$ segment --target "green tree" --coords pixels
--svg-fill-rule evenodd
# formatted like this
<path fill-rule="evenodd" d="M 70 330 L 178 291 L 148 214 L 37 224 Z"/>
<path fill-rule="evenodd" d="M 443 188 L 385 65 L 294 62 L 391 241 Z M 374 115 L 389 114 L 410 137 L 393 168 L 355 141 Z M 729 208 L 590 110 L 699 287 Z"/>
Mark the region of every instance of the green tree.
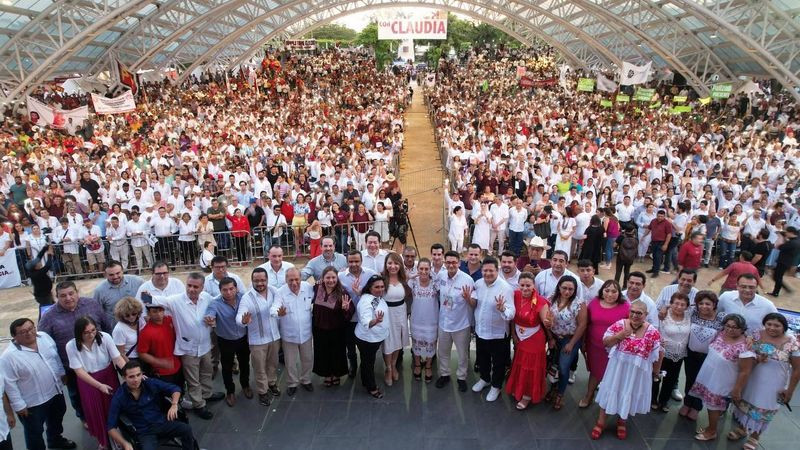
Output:
<path fill-rule="evenodd" d="M 318 28 L 310 33 L 305 35 L 306 39 L 313 39 L 347 43 L 352 42 L 358 36 L 357 32 L 345 26 L 334 24 L 328 24 Z"/>
<path fill-rule="evenodd" d="M 380 70 L 394 59 L 394 53 L 393 49 L 396 49 L 400 42 L 396 40 L 378 40 L 378 29 L 377 22 L 371 22 L 359 33 L 354 42 L 354 44 L 372 48 L 374 49 L 377 65 Z"/>
<path fill-rule="evenodd" d="M 448 13 L 448 32 L 446 40 L 418 40 L 417 44 L 430 46 L 424 57 L 429 64 L 436 65 L 441 56 L 446 56 L 452 48 L 457 52 L 463 51 L 475 46 L 480 46 L 488 44 L 502 44 L 509 46 L 516 47 L 520 45 L 519 41 L 502 31 L 490 25 L 484 23 L 476 24 L 470 21 L 459 19 L 456 15 Z"/>

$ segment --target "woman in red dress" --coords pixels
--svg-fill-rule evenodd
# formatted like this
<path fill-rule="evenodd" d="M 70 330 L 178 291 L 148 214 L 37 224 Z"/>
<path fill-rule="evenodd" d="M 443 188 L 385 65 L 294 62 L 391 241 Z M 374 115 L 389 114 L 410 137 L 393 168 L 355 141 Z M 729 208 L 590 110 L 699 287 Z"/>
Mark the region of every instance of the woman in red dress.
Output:
<path fill-rule="evenodd" d="M 536 292 L 534 285 L 534 277 L 531 273 L 523 272 L 519 278 L 519 289 L 514 292 L 514 299 L 516 314 L 513 321 L 513 330 L 512 337 L 515 347 L 514 357 L 509 378 L 506 387 L 507 393 L 519 401 L 515 408 L 522 410 L 526 409 L 531 402 L 539 404 L 545 393 L 546 359 L 546 334 L 543 328 L 551 325 L 551 320 L 548 300 Z"/>

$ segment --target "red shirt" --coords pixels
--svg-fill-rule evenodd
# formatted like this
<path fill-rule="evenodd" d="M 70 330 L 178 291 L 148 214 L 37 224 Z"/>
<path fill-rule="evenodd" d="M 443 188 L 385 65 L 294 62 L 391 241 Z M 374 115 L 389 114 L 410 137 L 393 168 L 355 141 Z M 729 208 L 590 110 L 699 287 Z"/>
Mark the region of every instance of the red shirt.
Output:
<path fill-rule="evenodd" d="M 697 245 L 690 241 L 686 241 L 680 248 L 677 259 L 679 265 L 686 269 L 696 270 L 700 268 L 703 251 L 703 244 Z"/>
<path fill-rule="evenodd" d="M 178 372 L 181 368 L 181 363 L 179 358 L 174 355 L 174 350 L 176 338 L 176 334 L 173 325 L 172 317 L 166 315 L 161 325 L 150 322 L 140 331 L 137 346 L 137 352 L 140 354 L 145 353 L 157 358 L 171 359 L 173 364 L 172 369 L 154 367 L 155 373 L 159 375 L 172 375 Z"/>
<path fill-rule="evenodd" d="M 650 224 L 651 238 L 653 242 L 661 242 L 666 241 L 667 237 L 672 235 L 672 224 L 665 219 L 660 221 L 657 219 L 653 219 Z"/>
<path fill-rule="evenodd" d="M 739 276 L 748 273 L 754 275 L 760 283 L 760 276 L 758 270 L 752 263 L 748 262 L 736 261 L 728 266 L 723 272 L 727 274 L 727 277 L 721 288 L 732 290 L 736 289 Z"/>
<path fill-rule="evenodd" d="M 246 216 L 236 216 L 226 215 L 227 219 L 231 222 L 232 226 L 231 235 L 234 237 L 246 237 L 250 231 L 250 227 L 249 222 Z"/>

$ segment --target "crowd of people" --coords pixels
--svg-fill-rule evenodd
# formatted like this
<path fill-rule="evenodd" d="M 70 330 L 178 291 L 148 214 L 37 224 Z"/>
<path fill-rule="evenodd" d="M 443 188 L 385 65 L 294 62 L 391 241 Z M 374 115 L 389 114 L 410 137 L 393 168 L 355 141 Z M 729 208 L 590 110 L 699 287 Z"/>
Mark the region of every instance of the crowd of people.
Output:
<path fill-rule="evenodd" d="M 445 183 L 450 247 L 460 252 L 471 242 L 498 256 L 507 248 L 515 255 L 521 254 L 523 240 L 540 236 L 551 248 L 565 251 L 568 260 L 587 259 L 608 269 L 616 261 L 616 280 L 626 283 L 633 263 L 651 258 L 650 277 L 684 268 L 699 270 L 715 265 L 724 270 L 736 262 L 752 263 L 761 278 L 770 270 L 775 281 L 769 294 L 777 297 L 785 287 L 783 278 L 800 264 L 798 197 L 800 150 L 795 134 L 800 130 L 800 106 L 787 95 L 737 95 L 703 106 L 696 93 L 660 82 L 651 103 L 613 103 L 609 108 L 600 101 L 615 98 L 615 94 L 576 92 L 577 78 L 595 76 L 558 67 L 551 51 L 541 49 L 517 50 L 475 51 L 458 63 L 443 63 L 427 95 L 436 126 L 436 132 L 450 176 Z M 670 107 L 681 104 L 677 97 L 683 97 L 693 112 L 674 115 Z M 519 83 L 520 72 L 541 85 L 523 88 Z M 622 87 L 621 93 L 633 93 L 633 87 Z"/>
<path fill-rule="evenodd" d="M 4 228 L 0 233 L 0 252 L 16 251 L 23 280 L 53 259 L 49 273 L 65 276 L 100 276 L 109 259 L 121 262 L 125 270 L 145 271 L 158 259 L 190 269 L 205 267 L 215 254 L 222 254 L 237 262 L 248 263 L 265 254 L 274 242 L 295 254 L 317 256 L 322 235 L 336 234 L 340 251 L 365 247 L 364 234 L 371 229 L 378 231 L 385 247 L 393 235 L 404 242 L 403 213 L 394 214 L 402 204 L 395 169 L 404 138 L 403 112 L 410 97 L 405 75 L 377 70 L 368 51 L 333 49 L 317 54 L 288 54 L 268 56 L 258 70 L 243 67 L 235 76 L 205 75 L 179 87 L 168 82 L 144 85 L 137 111 L 121 115 L 93 115 L 73 136 L 37 126 L 21 114 L 4 120 L 0 135 L 0 217 Z"/>
<path fill-rule="evenodd" d="M 77 448 L 63 433 L 66 400 L 100 448 L 156 448 L 160 439 L 177 438 L 185 450 L 196 444 L 185 411 L 204 421 L 215 417 L 207 404 L 224 401 L 229 408 L 252 400 L 267 408 L 280 396 L 312 395 L 320 385 L 329 390 L 358 378 L 367 395 L 379 399 L 400 380 L 404 361 L 415 381 L 483 396 L 488 403 L 508 394 L 518 410 L 599 407 L 596 424 L 586 434 L 600 440 L 612 415 L 616 438 L 626 439 L 630 416 L 669 413 L 673 400 L 682 402 L 677 413 L 688 421 L 700 421 L 704 406 L 709 419 L 693 438 L 703 442 L 717 439 L 723 412 L 730 410 L 737 426 L 725 437 L 753 450 L 800 380 L 800 343 L 772 301 L 756 293 L 768 268 L 772 269 L 778 296 L 783 275 L 798 265 L 796 170 L 798 114 L 795 105 L 760 99 L 740 108 L 736 99 L 697 113 L 701 120 L 646 110 L 646 119 L 602 110 L 594 96 L 570 93 L 559 85 L 519 89 L 516 65 L 524 60 L 528 76 L 558 77 L 552 52 L 540 49 L 467 53 L 462 64 L 442 62 L 428 94 L 453 180 L 446 181 L 450 248 L 434 243 L 426 259 L 413 246 L 387 252 L 392 212 L 403 202 L 389 162 L 402 146 L 402 111 L 408 100 L 407 77 L 375 70 L 368 56 L 337 49 L 312 56 L 266 61 L 254 90 L 244 75 L 230 80 L 196 79 L 190 89 L 152 87 L 149 104 L 125 118 L 94 118 L 94 138 L 69 140 L 21 122 L 15 132 L 3 134 L 3 149 L 22 160 L 3 162 L 4 214 L 19 232 L 0 234 L 3 252 L 15 248 L 27 232 L 31 274 L 49 271 L 56 260 L 75 271 L 101 271 L 106 279 L 88 295 L 72 281 L 33 285 L 44 311 L 38 320 L 21 316 L 9 326 L 13 341 L 0 358 L 4 406 L 0 426 L 22 422 L 27 449 Z M 248 262 L 254 228 L 277 220 L 259 244 L 268 261 L 251 269 L 246 281 L 229 270 L 231 262 Z M 209 272 L 174 276 L 175 259 L 193 254 L 200 236 L 207 238 Z M 716 253 L 725 279 L 720 293 L 695 287 L 698 276 Z M 317 253 L 301 269 L 283 258 L 298 251 L 307 225 L 315 234 Z M 565 396 L 582 358 L 590 372 L 583 396 L 575 406 Z M 675 266 L 675 279 L 653 299 L 644 292 L 647 282 Z M 599 279 L 600 263 L 610 264 L 616 253 L 617 279 Z M 294 225 L 290 247 L 275 236 L 277 224 Z M 130 273 L 131 249 L 138 268 L 149 268 L 149 281 Z M 649 255 L 653 260 L 649 276 L 631 266 Z M 215 375 L 221 375 L 224 392 L 214 391 Z M 278 385 L 279 365 L 284 364 L 285 387 Z M 0 428 L 3 444 L 10 448 L 8 429 Z M 262 208 L 256 227 L 249 221 Z"/>

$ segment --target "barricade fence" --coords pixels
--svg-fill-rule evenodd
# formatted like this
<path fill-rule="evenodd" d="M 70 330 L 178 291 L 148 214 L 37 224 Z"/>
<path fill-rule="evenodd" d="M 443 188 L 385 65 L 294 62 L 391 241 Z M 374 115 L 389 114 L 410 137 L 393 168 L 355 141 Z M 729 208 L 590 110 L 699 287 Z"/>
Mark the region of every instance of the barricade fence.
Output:
<path fill-rule="evenodd" d="M 240 231 L 228 231 L 183 235 L 127 237 L 123 239 L 103 239 L 95 243 L 84 241 L 49 243 L 50 274 L 57 279 L 91 278 L 101 276 L 104 267 L 112 260 L 121 262 L 126 273 L 142 273 L 150 269 L 155 261 L 165 261 L 173 270 L 184 271 L 207 269 L 213 256 L 221 255 L 226 257 L 232 266 L 260 264 L 267 260 L 269 249 L 273 246 L 280 246 L 286 259 L 309 258 L 321 253 L 321 238 L 329 236 L 334 238 L 336 251 L 345 254 L 352 249 L 361 250 L 366 248 L 366 234 L 373 230 L 380 235 L 381 247 L 387 247 L 397 239 L 404 243 L 407 230 L 399 221 L 374 221 L 352 222 L 323 227 L 319 235 L 308 233 L 308 227 L 287 225 L 272 227 L 255 227 L 250 232 Z M 39 249 L 16 248 L 17 260 L 23 279 L 27 279 L 27 270 L 44 265 L 44 261 L 34 261 Z M 214 245 L 206 247 L 209 242 Z"/>

